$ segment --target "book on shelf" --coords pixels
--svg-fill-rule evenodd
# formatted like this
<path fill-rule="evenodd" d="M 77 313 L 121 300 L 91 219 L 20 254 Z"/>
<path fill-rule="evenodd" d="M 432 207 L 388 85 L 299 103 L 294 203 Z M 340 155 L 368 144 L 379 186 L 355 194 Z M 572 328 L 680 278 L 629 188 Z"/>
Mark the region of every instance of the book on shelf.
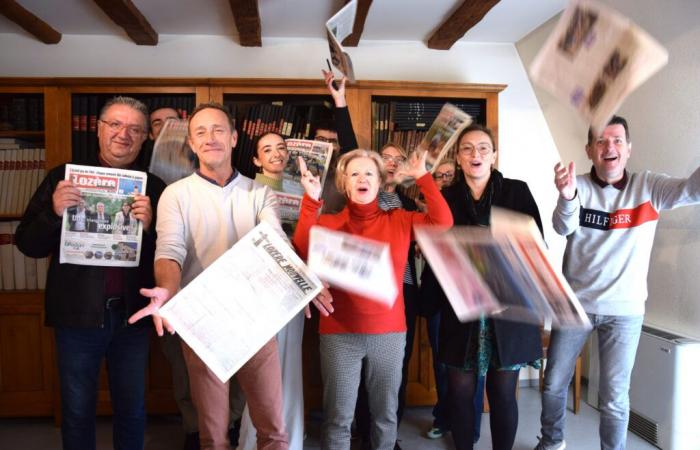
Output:
<path fill-rule="evenodd" d="M 19 221 L 0 221 L 0 290 L 7 291 L 44 289 L 46 285 L 46 278 L 48 267 L 48 258 L 43 258 L 37 259 L 28 257 L 21 253 L 17 247 L 14 238 Z"/>
<path fill-rule="evenodd" d="M 13 148 L 17 143 L 0 143 L 0 215 L 18 216 L 23 213 L 33 193 L 42 181 L 45 168 L 45 150 L 24 142 L 17 140 L 21 148 Z"/>

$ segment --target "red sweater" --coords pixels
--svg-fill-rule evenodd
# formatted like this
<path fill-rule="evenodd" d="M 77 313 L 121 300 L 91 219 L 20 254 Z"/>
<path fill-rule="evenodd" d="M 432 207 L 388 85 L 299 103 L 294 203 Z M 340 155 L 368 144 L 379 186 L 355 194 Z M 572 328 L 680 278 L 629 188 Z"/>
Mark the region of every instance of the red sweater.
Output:
<path fill-rule="evenodd" d="M 412 229 L 414 224 L 429 224 L 450 227 L 454 223 L 448 206 L 430 175 L 426 174 L 416 181 L 427 202 L 428 213 L 411 212 L 401 209 L 383 211 L 379 208 L 377 198 L 370 204 L 362 205 L 348 201 L 346 207 L 338 214 L 317 216 L 323 203 L 304 195 L 302 202 L 300 216 L 292 242 L 303 259 L 308 258 L 309 233 L 312 226 L 317 225 L 333 230 L 346 232 L 389 244 L 394 273 L 395 282 L 398 289 L 397 298 L 391 308 L 365 297 L 332 287 L 334 312 L 328 317 L 321 316 L 319 330 L 321 334 L 357 333 L 362 334 L 376 334 L 406 331 L 403 295 L 403 276 L 408 257 L 409 248 L 412 238 Z"/>

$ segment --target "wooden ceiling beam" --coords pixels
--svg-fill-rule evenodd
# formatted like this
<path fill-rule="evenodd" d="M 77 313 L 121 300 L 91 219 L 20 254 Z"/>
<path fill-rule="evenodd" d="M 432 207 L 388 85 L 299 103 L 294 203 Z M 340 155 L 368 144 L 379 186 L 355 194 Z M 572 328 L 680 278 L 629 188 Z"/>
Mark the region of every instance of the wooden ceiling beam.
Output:
<path fill-rule="evenodd" d="M 353 27 L 353 31 L 342 43 L 343 46 L 350 47 L 355 47 L 359 44 L 369 10 L 373 0 L 359 0 L 358 3 L 355 21 Z"/>
<path fill-rule="evenodd" d="M 0 13 L 18 25 L 41 41 L 46 44 L 57 44 L 62 39 L 62 34 L 38 17 L 23 7 L 14 0 L 0 0 Z"/>
<path fill-rule="evenodd" d="M 230 5 L 239 36 L 239 42 L 241 46 L 250 47 L 262 47 L 261 34 L 261 22 L 259 13 L 258 0 L 229 0 Z"/>
<path fill-rule="evenodd" d="M 428 40 L 428 49 L 449 50 L 454 43 L 465 35 L 467 31 L 480 22 L 490 9 L 497 4 L 501 0 L 465 0 L 449 18 L 444 22 L 439 27 Z"/>
<path fill-rule="evenodd" d="M 93 0 L 110 18 L 114 23 L 123 28 L 129 37 L 138 45 L 149 45 L 154 46 L 158 44 L 158 35 L 146 18 L 134 4 L 131 0 Z"/>

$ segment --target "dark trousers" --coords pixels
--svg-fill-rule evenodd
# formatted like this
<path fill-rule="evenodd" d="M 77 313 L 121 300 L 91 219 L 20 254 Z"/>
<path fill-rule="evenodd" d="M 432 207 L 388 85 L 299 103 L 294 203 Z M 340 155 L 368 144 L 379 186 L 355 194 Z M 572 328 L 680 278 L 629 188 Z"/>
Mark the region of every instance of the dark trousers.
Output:
<path fill-rule="evenodd" d="M 64 450 L 94 450 L 96 446 L 95 423 L 99 370 L 102 359 L 106 358 L 113 415 L 113 445 L 115 450 L 142 450 L 144 446 L 144 435 L 146 422 L 145 403 L 145 374 L 148 358 L 150 327 L 127 326 L 124 308 L 105 310 L 105 320 L 103 328 L 73 328 L 59 327 L 55 329 L 56 350 L 59 372 L 62 418 L 61 430 Z"/>

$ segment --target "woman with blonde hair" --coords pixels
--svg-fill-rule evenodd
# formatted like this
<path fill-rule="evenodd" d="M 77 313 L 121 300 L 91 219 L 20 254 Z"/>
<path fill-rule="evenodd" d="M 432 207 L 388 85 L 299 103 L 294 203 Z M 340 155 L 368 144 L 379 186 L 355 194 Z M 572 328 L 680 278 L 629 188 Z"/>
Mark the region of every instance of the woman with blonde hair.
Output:
<path fill-rule="evenodd" d="M 426 154 L 413 156 L 400 172 L 404 175 L 414 177 L 425 197 L 428 208 L 428 213 L 411 212 L 398 208 L 385 211 L 379 208 L 378 194 L 387 177 L 383 160 L 378 153 L 365 150 L 354 150 L 342 156 L 338 162 L 335 181 L 338 189 L 348 198 L 345 208 L 337 214 L 319 216 L 321 187 L 318 178 L 313 176 L 301 161 L 302 179 L 306 192 L 303 198 L 300 218 L 292 241 L 303 258 L 308 256 L 310 228 L 315 225 L 360 236 L 389 244 L 391 261 L 398 293 L 393 305 L 389 307 L 357 294 L 331 287 L 335 311 L 331 316 L 319 318 L 320 349 L 325 419 L 322 429 L 322 449 L 350 449 L 351 425 L 363 363 L 365 380 L 372 420 L 372 448 L 384 450 L 393 450 L 396 441 L 398 396 L 406 337 L 406 327 L 403 296 L 403 280 L 414 224 L 430 224 L 448 227 L 452 225 L 452 218 L 446 203 L 425 166 Z"/>

